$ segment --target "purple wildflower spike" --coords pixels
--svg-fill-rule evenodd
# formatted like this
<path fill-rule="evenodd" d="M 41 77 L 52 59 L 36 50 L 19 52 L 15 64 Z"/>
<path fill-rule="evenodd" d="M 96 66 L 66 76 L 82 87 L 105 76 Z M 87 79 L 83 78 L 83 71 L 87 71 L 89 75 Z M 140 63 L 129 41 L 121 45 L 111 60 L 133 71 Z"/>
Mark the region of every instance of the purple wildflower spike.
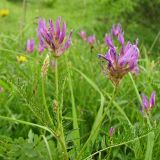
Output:
<path fill-rule="evenodd" d="M 112 126 L 109 130 L 109 135 L 111 139 L 113 137 L 114 129 Z"/>
<path fill-rule="evenodd" d="M 150 108 L 153 108 L 155 104 L 155 99 L 156 93 L 153 91 L 151 95 L 149 103 L 150 103 Z"/>
<path fill-rule="evenodd" d="M 29 39 L 27 40 L 26 49 L 28 53 L 32 53 L 34 50 L 34 44 L 35 44 L 33 39 Z"/>
<path fill-rule="evenodd" d="M 105 37 L 105 41 L 108 47 L 108 51 L 103 55 L 99 54 L 99 57 L 102 59 L 106 60 L 108 63 L 108 65 L 103 67 L 103 70 L 106 75 L 108 75 L 108 76 L 113 83 L 114 85 L 118 85 L 121 79 L 129 72 L 134 73 L 134 74 L 138 73 L 139 69 L 137 63 L 138 65 L 139 50 L 137 46 L 137 42 L 136 40 L 136 44 L 131 44 L 129 41 L 125 46 L 124 37 L 122 31 L 121 27 L 120 29 L 116 29 L 122 32 L 114 31 L 117 36 L 116 37 L 120 43 L 120 49 L 117 48 L 119 47 L 115 47 L 111 36 L 110 35 L 106 35 Z M 121 51 L 120 52 L 118 55 L 117 50 Z"/>
<path fill-rule="evenodd" d="M 111 32 L 113 36 L 118 36 L 121 32 L 122 34 L 122 29 L 120 24 L 115 25 L 117 26 L 113 25 L 111 31 Z"/>
<path fill-rule="evenodd" d="M 85 31 L 81 31 L 78 33 L 79 35 L 82 39 L 82 40 L 86 41 L 87 39 L 86 32 Z"/>
<path fill-rule="evenodd" d="M 142 102 L 145 109 L 148 109 L 149 106 L 148 101 L 145 95 L 143 93 L 142 95 Z"/>
<path fill-rule="evenodd" d="M 63 22 L 62 27 L 62 31 L 61 28 L 61 18 L 58 18 L 56 22 L 56 27 L 54 27 L 52 20 L 49 20 L 49 28 L 47 28 L 46 23 L 46 21 L 42 19 L 39 19 L 37 32 L 38 34 L 39 41 L 39 45 L 38 49 L 39 53 L 43 52 L 43 51 L 45 48 L 54 53 L 54 56 L 57 57 L 61 56 L 69 47 L 71 43 L 71 38 L 72 32 L 71 30 L 70 34 L 68 38 L 66 38 L 66 23 Z"/>
<path fill-rule="evenodd" d="M 153 91 L 150 97 L 150 100 L 148 101 L 146 96 L 143 94 L 142 95 L 142 100 L 143 108 L 141 105 L 142 111 L 143 113 L 143 109 L 146 109 L 144 110 L 149 111 L 154 107 L 155 103 L 155 98 L 156 94 L 155 91 Z"/>
<path fill-rule="evenodd" d="M 95 35 L 92 35 L 88 37 L 88 40 L 87 40 L 90 46 L 93 47 L 95 40 Z"/>
<path fill-rule="evenodd" d="M 91 49 L 92 49 L 94 44 L 96 40 L 95 35 L 93 35 L 87 36 L 85 31 L 81 30 L 83 31 L 81 31 L 78 33 L 79 35 L 82 39 L 84 41 L 88 43 Z"/>

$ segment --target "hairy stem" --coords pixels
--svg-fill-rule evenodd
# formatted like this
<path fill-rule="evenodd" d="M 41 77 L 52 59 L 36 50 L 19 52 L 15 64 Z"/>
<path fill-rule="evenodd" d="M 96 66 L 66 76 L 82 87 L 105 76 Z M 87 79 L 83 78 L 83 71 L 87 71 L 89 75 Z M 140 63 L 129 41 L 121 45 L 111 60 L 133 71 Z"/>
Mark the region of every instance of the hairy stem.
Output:
<path fill-rule="evenodd" d="M 45 86 L 45 77 L 42 77 L 42 93 L 43 105 L 44 105 L 47 116 L 53 128 L 54 125 L 52 119 L 50 115 L 46 101 L 45 92 L 45 88 L 44 90 Z"/>
<path fill-rule="evenodd" d="M 57 108 L 58 106 L 57 111 L 57 119 L 58 127 L 57 125 L 58 129 L 57 127 L 58 132 L 60 132 L 59 136 L 58 137 L 60 143 L 63 151 L 64 159 L 64 160 L 68 160 L 68 156 L 67 149 L 65 142 L 65 138 L 63 128 L 62 115 L 62 111 L 60 110 L 59 101 L 59 93 L 58 78 L 58 60 L 59 59 L 55 58 L 55 88 L 56 86 L 55 100 L 56 100 L 58 105 Z"/>

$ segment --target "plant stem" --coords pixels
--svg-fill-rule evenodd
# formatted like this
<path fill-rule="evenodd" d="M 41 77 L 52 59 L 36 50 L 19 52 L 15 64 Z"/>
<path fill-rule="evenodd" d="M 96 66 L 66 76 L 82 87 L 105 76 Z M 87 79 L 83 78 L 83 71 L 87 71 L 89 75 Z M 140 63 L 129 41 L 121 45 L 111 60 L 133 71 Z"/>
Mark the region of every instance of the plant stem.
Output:
<path fill-rule="evenodd" d="M 90 135 L 86 142 L 83 146 L 78 155 L 77 156 L 76 160 L 80 160 L 83 153 L 89 143 L 92 139 L 97 133 L 103 121 L 103 120 L 105 117 L 108 111 L 108 110 L 110 107 L 115 97 L 116 93 L 116 87 L 114 87 L 114 88 L 111 99 L 110 100 L 106 108 L 106 109 L 100 119 L 96 126 L 94 126 L 94 129 L 93 127 Z"/>
<path fill-rule="evenodd" d="M 55 99 L 58 105 L 57 108 L 58 106 L 57 111 L 57 115 L 58 129 L 60 126 L 60 110 L 58 102 L 58 98 L 59 94 L 58 96 L 59 92 L 58 81 L 58 60 L 59 59 L 55 58 L 55 84 L 56 90 L 55 95 Z"/>
<path fill-rule="evenodd" d="M 50 147 L 46 138 L 43 134 L 42 136 L 44 141 L 48 152 L 49 158 L 50 160 L 54 160 L 52 158 L 52 156 L 51 152 Z"/>
<path fill-rule="evenodd" d="M 56 93 L 56 99 L 58 102 L 58 93 L 59 95 L 58 86 L 58 60 L 59 59 L 55 58 L 55 79 Z"/>
<path fill-rule="evenodd" d="M 52 119 L 50 115 L 46 101 L 45 94 L 45 88 L 44 90 L 45 82 L 45 77 L 42 77 L 42 96 L 43 102 L 45 109 L 47 115 L 50 122 L 53 127 L 54 127 L 54 125 Z"/>
<path fill-rule="evenodd" d="M 62 149 L 64 153 L 64 160 L 68 160 L 68 155 L 66 146 L 65 142 L 65 138 L 63 129 L 62 118 L 62 111 L 60 111 L 59 100 L 59 94 L 58 79 L 58 60 L 59 59 L 55 58 L 55 88 L 56 86 L 55 100 L 56 100 L 58 104 L 57 113 L 57 119 L 58 127 L 57 125 L 58 129 L 57 129 L 59 133 L 60 131 L 59 137 L 58 135 L 58 139 L 61 145 Z"/>
<path fill-rule="evenodd" d="M 64 140 L 62 136 L 60 135 L 58 138 L 59 142 L 61 145 L 63 152 L 64 156 L 64 160 L 68 160 L 69 159 L 68 156 L 66 145 Z"/>
<path fill-rule="evenodd" d="M 56 138 L 56 133 L 51 129 L 47 127 L 37 124 L 25 121 L 21 120 L 20 120 L 13 118 L 2 116 L 0 114 L 0 119 L 1 119 L 5 120 L 19 123 L 30 126 L 40 128 L 49 132 L 50 133 Z"/>

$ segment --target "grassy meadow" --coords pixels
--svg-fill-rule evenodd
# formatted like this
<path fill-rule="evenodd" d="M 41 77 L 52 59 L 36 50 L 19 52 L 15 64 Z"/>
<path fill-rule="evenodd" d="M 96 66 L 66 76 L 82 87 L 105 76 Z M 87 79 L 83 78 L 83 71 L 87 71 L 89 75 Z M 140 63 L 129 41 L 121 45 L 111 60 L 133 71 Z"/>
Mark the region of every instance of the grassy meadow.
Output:
<path fill-rule="evenodd" d="M 160 17 L 160 2 L 155 0 L 151 2 L 147 0 L 143 2 L 139 0 L 134 1 L 128 0 L 118 0 L 114 1 L 110 0 L 1 0 L 0 3 L 0 160 L 159 160 L 160 154 L 160 88 L 160 25 L 159 21 Z M 103 66 L 107 68 L 107 62 L 102 61 L 98 58 L 98 54 L 103 54 L 109 50 L 104 41 L 105 34 L 111 32 L 112 25 L 121 24 L 124 32 L 125 42 L 130 41 L 133 45 L 138 37 L 139 56 L 138 61 L 139 73 L 135 75 L 128 73 L 123 77 L 118 86 L 114 86 L 109 77 L 104 74 Z M 61 57 L 55 58 L 51 52 L 46 49 L 40 54 L 37 49 L 39 43 L 37 34 L 38 18 L 45 18 L 48 25 L 48 19 L 52 19 L 54 24 L 59 16 L 67 25 L 67 36 L 73 28 L 72 41 L 71 46 L 65 51 Z M 144 112 L 139 108 L 144 104 L 141 95 L 143 92 L 149 100 L 152 91 L 156 91 L 156 98 L 154 106 L 148 111 Z M 87 42 L 82 40 L 78 33 L 82 30 L 86 31 L 87 35 L 95 35 L 96 40 L 92 48 Z M 31 53 L 26 52 L 26 43 L 28 39 L 34 39 L 35 43 L 35 50 Z M 2 10 L 7 10 L 7 13 L 2 14 Z M 116 46 L 120 45 L 115 41 Z"/>

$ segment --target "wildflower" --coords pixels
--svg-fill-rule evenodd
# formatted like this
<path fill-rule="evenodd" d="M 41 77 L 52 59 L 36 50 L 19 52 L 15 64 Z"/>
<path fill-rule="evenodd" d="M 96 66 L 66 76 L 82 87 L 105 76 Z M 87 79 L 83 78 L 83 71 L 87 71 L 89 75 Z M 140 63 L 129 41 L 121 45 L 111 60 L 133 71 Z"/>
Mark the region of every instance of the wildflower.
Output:
<path fill-rule="evenodd" d="M 92 49 L 95 42 L 95 35 L 92 35 L 87 37 L 86 32 L 85 31 L 81 31 L 78 33 L 82 39 L 83 40 L 87 42 Z"/>
<path fill-rule="evenodd" d="M 109 135 L 111 139 L 113 137 L 114 129 L 112 126 L 109 130 Z"/>
<path fill-rule="evenodd" d="M 28 59 L 24 56 L 21 55 L 16 57 L 18 62 L 21 63 L 28 61 L 26 60 Z"/>
<path fill-rule="evenodd" d="M 113 25 L 111 31 L 111 32 L 113 36 L 118 36 L 121 32 L 122 34 L 122 29 L 120 24 L 115 25 L 117 26 Z"/>
<path fill-rule="evenodd" d="M 142 100 L 143 108 L 141 105 L 141 112 L 142 110 L 143 109 L 144 109 L 148 112 L 149 111 L 154 107 L 155 103 L 155 98 L 156 94 L 154 90 L 151 95 L 149 102 L 144 94 L 142 94 Z"/>
<path fill-rule="evenodd" d="M 81 38 L 85 41 L 87 40 L 86 32 L 85 31 L 81 31 L 78 33 Z"/>
<path fill-rule="evenodd" d="M 41 53 L 45 48 L 54 53 L 54 56 L 57 57 L 61 56 L 64 52 L 64 51 L 68 49 L 71 44 L 71 40 L 72 30 L 70 33 L 68 37 L 66 38 L 66 23 L 63 22 L 62 27 L 62 31 L 60 28 L 61 18 L 58 18 L 56 22 L 56 27 L 54 27 L 52 20 L 49 20 L 49 28 L 47 28 L 46 23 L 46 21 L 42 19 L 39 19 L 37 32 L 38 34 L 39 42 L 39 46 L 38 51 Z M 64 43 L 65 38 L 66 40 Z"/>
<path fill-rule="evenodd" d="M 7 9 L 0 9 L 0 16 L 3 17 L 8 16 L 9 12 L 9 10 Z"/>
<path fill-rule="evenodd" d="M 103 60 L 107 61 L 108 64 L 102 67 L 104 72 L 109 78 L 113 83 L 113 84 L 117 86 L 122 78 L 129 72 L 136 74 L 139 71 L 137 63 L 138 61 L 139 54 L 139 50 L 137 46 L 138 44 L 138 39 L 135 44 L 132 44 L 129 42 L 125 45 L 123 33 L 119 33 L 117 37 L 121 47 L 119 48 L 115 47 L 111 36 L 106 34 L 105 41 L 108 47 L 108 51 L 103 55 L 99 54 L 98 56 Z M 119 51 L 120 53 L 118 54 L 117 52 Z"/>
<path fill-rule="evenodd" d="M 95 35 L 92 35 L 88 37 L 88 42 L 91 48 L 93 47 L 95 40 Z"/>
<path fill-rule="evenodd" d="M 34 50 L 34 40 L 33 39 L 29 39 L 27 40 L 26 49 L 28 53 L 32 53 Z"/>

